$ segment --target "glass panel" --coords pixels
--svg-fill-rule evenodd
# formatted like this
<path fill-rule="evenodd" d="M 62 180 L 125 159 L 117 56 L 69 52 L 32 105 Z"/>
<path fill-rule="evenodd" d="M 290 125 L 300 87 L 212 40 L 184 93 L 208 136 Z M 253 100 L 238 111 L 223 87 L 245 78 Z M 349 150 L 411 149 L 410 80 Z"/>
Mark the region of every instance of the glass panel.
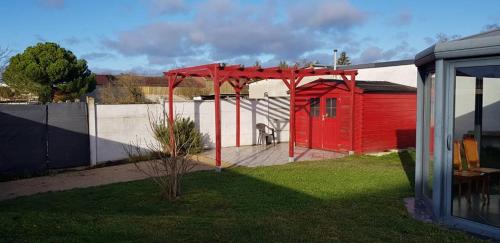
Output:
<path fill-rule="evenodd" d="M 319 117 L 320 113 L 320 99 L 318 98 L 311 98 L 310 101 L 310 116 L 313 117 Z"/>
<path fill-rule="evenodd" d="M 336 110 L 337 98 L 327 98 L 326 101 L 326 113 L 327 117 L 331 118 L 335 118 L 336 116 Z"/>
<path fill-rule="evenodd" d="M 482 66 L 480 67 L 465 67 L 456 69 L 455 86 L 455 106 L 453 142 L 453 174 L 452 203 L 453 215 L 481 223 L 500 227 L 500 190 L 499 186 L 500 178 L 500 66 Z"/>

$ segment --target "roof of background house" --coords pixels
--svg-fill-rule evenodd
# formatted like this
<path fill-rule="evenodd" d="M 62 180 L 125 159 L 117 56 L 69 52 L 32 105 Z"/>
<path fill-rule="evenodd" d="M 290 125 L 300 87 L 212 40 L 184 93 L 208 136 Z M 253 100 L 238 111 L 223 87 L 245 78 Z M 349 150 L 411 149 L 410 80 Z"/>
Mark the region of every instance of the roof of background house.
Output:
<path fill-rule="evenodd" d="M 96 85 L 106 85 L 112 82 L 112 81 L 114 77 L 113 75 L 100 74 L 96 74 L 95 77 L 96 81 Z"/>
<path fill-rule="evenodd" d="M 395 66 L 410 65 L 414 64 L 414 59 L 406 59 L 408 60 L 404 60 L 388 61 L 384 62 L 368 63 L 364 64 L 346 65 L 337 65 L 337 68 L 343 70 L 356 69 L 375 68 L 386 67 Z M 331 65 L 323 65 L 317 64 L 312 66 L 316 67 L 320 67 L 333 68 L 333 66 Z"/>
<path fill-rule="evenodd" d="M 417 92 L 416 88 L 395 83 L 384 81 L 362 81 L 356 80 L 356 87 L 360 88 L 366 92 Z M 319 79 L 304 85 L 297 88 L 297 91 L 311 87 L 319 84 L 320 83 L 344 83 L 344 81 L 335 79 Z"/>
<path fill-rule="evenodd" d="M 134 75 L 137 79 L 137 86 L 162 87 L 168 87 L 168 82 L 164 77 L 160 76 L 144 76 Z M 187 87 L 204 88 L 206 83 L 203 78 L 193 77 L 188 77 L 176 87 Z M 107 85 L 114 82 L 119 76 L 119 75 L 100 74 L 96 74 L 96 85 Z"/>
<path fill-rule="evenodd" d="M 236 96 L 236 94 L 230 93 L 221 93 L 220 95 L 220 99 L 235 98 Z M 201 95 L 197 96 L 199 97 L 203 100 L 213 100 L 215 99 L 215 95 L 213 94 L 209 94 L 211 95 Z M 243 98 L 248 97 L 248 94 L 241 94 L 240 96 Z"/>
<path fill-rule="evenodd" d="M 418 66 L 422 66 L 433 62 L 437 59 L 469 58 L 474 57 L 500 55 L 500 29 L 489 31 L 459 39 L 435 44 L 422 51 L 415 56 L 415 64 Z"/>

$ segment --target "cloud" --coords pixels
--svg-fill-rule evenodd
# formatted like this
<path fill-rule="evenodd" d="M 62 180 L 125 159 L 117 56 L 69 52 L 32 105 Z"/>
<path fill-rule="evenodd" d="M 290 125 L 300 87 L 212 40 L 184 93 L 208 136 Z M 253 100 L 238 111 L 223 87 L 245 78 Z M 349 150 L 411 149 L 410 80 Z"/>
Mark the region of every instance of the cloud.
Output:
<path fill-rule="evenodd" d="M 67 38 L 63 40 L 66 44 L 71 45 L 79 44 L 82 41 L 78 38 L 74 37 L 70 37 L 68 38 Z"/>
<path fill-rule="evenodd" d="M 52 9 L 63 9 L 65 6 L 65 0 L 39 0 L 37 1 L 39 5 L 45 8 Z"/>
<path fill-rule="evenodd" d="M 162 15 L 171 14 L 175 14 L 177 13 L 186 11 L 188 9 L 184 1 L 185 0 L 143 0 L 148 6 L 151 14 L 155 16 Z"/>
<path fill-rule="evenodd" d="M 139 75 L 152 76 L 162 76 L 164 70 L 147 67 L 137 66 L 136 66 L 129 69 L 123 69 L 103 68 L 98 67 L 90 68 L 90 69 L 93 73 L 100 74 L 108 74 L 115 75 L 127 73 L 131 73 Z"/>
<path fill-rule="evenodd" d="M 396 33 L 393 37 L 397 39 L 407 39 L 409 37 L 409 33 L 407 32 L 400 32 Z"/>
<path fill-rule="evenodd" d="M 63 42 L 68 45 L 76 45 L 81 44 L 87 42 L 91 42 L 92 40 L 92 39 L 88 37 L 80 38 L 76 37 L 72 36 L 74 37 L 70 37 L 63 39 Z"/>
<path fill-rule="evenodd" d="M 368 17 L 368 13 L 356 8 L 346 0 L 323 0 L 325 1 L 306 2 L 302 2 L 291 7 L 288 12 L 288 16 L 291 20 L 292 24 L 302 26 L 309 28 L 320 28 L 326 30 L 338 29 L 343 30 L 348 29 L 354 26 L 364 23 Z"/>
<path fill-rule="evenodd" d="M 409 59 L 413 58 L 417 50 L 414 48 L 410 47 L 406 41 L 402 41 L 397 46 L 385 50 L 379 47 L 375 46 L 371 46 L 364 49 L 358 57 L 353 59 L 353 63 L 357 64 L 362 63 L 370 63 L 380 61 L 387 61 L 401 59 Z"/>
<path fill-rule="evenodd" d="M 191 29 L 191 25 L 185 24 L 156 23 L 148 25 L 129 31 L 119 32 L 117 39 L 105 39 L 101 42 L 107 47 L 113 49 L 126 56 L 137 56 L 146 55 L 151 63 L 162 63 L 164 59 L 169 61 L 178 56 L 192 55 L 196 54 L 196 49 L 188 39 L 186 39 L 185 33 L 186 29 Z"/>
<path fill-rule="evenodd" d="M 104 59 L 114 58 L 115 56 L 114 54 L 102 52 L 94 52 L 86 54 L 85 54 L 81 56 L 83 59 L 89 60 Z"/>
<path fill-rule="evenodd" d="M 413 19 L 413 15 L 411 11 L 407 10 L 401 10 L 397 15 L 391 18 L 388 22 L 389 25 L 398 27 L 410 25 Z"/>
<path fill-rule="evenodd" d="M 146 56 L 150 64 L 173 65 L 182 66 L 187 64 L 200 63 L 224 60 L 246 60 L 253 63 L 262 56 L 271 56 L 271 60 L 297 60 L 301 58 L 307 53 L 320 49 L 331 48 L 331 40 L 340 35 L 335 30 L 347 31 L 355 26 L 363 24 L 368 15 L 362 11 L 357 9 L 346 0 L 332 1 L 318 1 L 306 4 L 302 3 L 293 4 L 289 9 L 278 14 L 280 9 L 273 0 L 266 1 L 260 5 L 238 4 L 233 1 L 225 0 L 210 0 L 202 3 L 193 3 L 193 9 L 197 9 L 191 19 L 184 21 L 165 21 L 148 24 L 126 31 L 118 32 L 114 38 L 105 38 L 101 42 L 105 47 L 116 51 L 125 56 Z M 303 8 L 305 13 L 297 14 L 299 8 Z"/>

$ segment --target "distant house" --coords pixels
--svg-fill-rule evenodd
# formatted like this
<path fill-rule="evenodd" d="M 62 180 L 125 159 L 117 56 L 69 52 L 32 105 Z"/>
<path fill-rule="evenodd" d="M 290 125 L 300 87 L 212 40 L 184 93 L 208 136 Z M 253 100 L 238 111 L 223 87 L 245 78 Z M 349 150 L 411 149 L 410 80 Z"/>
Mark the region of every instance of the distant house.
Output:
<path fill-rule="evenodd" d="M 191 100 L 193 97 L 213 95 L 213 82 L 209 79 L 193 77 L 190 77 L 179 84 L 175 89 L 175 93 L 174 100 Z M 168 82 L 163 76 L 150 76 L 128 75 L 133 77 L 135 85 L 139 86 L 145 96 L 148 100 L 155 101 L 159 99 L 168 97 Z M 96 90 L 91 96 L 97 97 L 99 90 L 109 85 L 115 85 L 120 75 L 98 74 L 96 76 Z M 221 88 L 221 92 L 228 94 L 234 94 L 233 88 L 230 85 L 225 83 Z M 241 94 L 249 93 L 247 89 L 244 89 Z"/>

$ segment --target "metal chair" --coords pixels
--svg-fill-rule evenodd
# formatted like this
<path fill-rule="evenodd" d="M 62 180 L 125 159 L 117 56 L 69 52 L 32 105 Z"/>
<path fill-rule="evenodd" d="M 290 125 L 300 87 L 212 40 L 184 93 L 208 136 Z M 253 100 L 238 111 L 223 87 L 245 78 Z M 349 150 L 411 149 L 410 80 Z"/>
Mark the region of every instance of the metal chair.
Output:
<path fill-rule="evenodd" d="M 256 128 L 258 131 L 259 132 L 257 144 L 263 144 L 267 145 L 268 138 L 271 138 L 272 140 L 273 145 L 277 144 L 275 142 L 276 138 L 275 137 L 275 132 L 274 128 L 272 128 L 262 123 L 258 123 L 257 125 L 256 123 Z M 269 134 L 267 131 L 268 129 L 270 132 Z"/>

